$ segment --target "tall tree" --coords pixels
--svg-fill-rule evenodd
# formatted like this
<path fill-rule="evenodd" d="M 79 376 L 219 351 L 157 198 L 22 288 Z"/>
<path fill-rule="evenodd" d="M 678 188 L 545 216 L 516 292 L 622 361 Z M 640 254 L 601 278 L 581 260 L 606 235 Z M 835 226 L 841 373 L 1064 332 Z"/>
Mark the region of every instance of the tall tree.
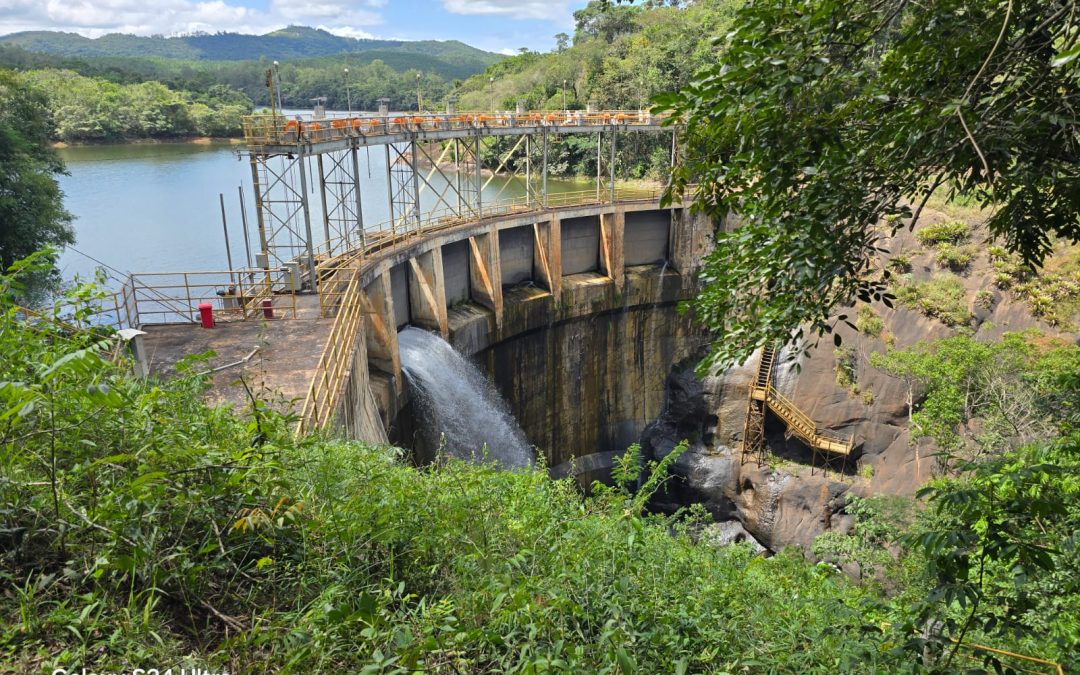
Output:
<path fill-rule="evenodd" d="M 24 87 L 12 72 L 0 69 L 0 267 L 6 269 L 14 262 L 29 255 L 46 245 L 60 245 L 73 243 L 72 217 L 63 207 L 62 194 L 55 177 L 65 171 L 62 161 L 49 144 L 52 123 L 44 97 Z"/>
<path fill-rule="evenodd" d="M 765 341 L 831 332 L 833 309 L 857 299 L 887 298 L 886 281 L 874 265 L 882 232 L 878 225 L 912 226 L 931 191 L 941 186 L 995 210 L 988 229 L 1034 265 L 1050 251 L 1053 237 L 1080 240 L 1080 4 L 1069 0 L 751 0 L 738 14 L 718 65 L 702 70 L 689 87 L 658 99 L 686 129 L 686 155 L 675 187 L 700 184 L 698 204 L 711 214 L 739 213 L 745 225 L 720 237 L 720 245 L 705 265 L 705 288 L 694 304 L 697 315 L 720 334 L 713 356 L 724 362 L 740 360 Z"/>

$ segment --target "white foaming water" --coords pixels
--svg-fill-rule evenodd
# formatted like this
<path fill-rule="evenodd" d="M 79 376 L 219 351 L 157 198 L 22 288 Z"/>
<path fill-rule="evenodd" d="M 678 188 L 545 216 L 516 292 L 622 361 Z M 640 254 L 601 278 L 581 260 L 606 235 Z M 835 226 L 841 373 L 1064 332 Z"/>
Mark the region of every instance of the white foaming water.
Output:
<path fill-rule="evenodd" d="M 411 387 L 416 407 L 424 425 L 429 427 L 436 437 L 441 433 L 445 438 L 444 451 L 456 457 L 474 461 L 484 461 L 486 443 L 486 459 L 508 469 L 528 467 L 533 463 L 533 452 L 523 432 L 512 415 L 507 404 L 484 374 L 440 337 L 431 332 L 407 326 L 398 336 L 402 368 Z"/>

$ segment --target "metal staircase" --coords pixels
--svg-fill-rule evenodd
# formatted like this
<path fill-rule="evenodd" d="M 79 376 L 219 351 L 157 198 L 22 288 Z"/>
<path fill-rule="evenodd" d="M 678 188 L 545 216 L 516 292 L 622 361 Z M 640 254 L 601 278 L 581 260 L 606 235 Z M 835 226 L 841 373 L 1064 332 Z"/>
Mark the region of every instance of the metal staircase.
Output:
<path fill-rule="evenodd" d="M 826 460 L 830 456 L 848 457 L 853 449 L 854 435 L 846 439 L 820 432 L 811 418 L 803 412 L 791 401 L 776 390 L 772 383 L 776 352 L 775 348 L 771 345 L 763 347 L 759 361 L 757 374 L 749 389 L 749 402 L 743 438 L 743 455 L 756 456 L 759 463 L 764 462 L 766 450 L 764 424 L 766 410 L 770 410 L 786 424 L 788 438 L 794 436 L 814 451 L 815 455 L 819 452 L 826 453 Z"/>

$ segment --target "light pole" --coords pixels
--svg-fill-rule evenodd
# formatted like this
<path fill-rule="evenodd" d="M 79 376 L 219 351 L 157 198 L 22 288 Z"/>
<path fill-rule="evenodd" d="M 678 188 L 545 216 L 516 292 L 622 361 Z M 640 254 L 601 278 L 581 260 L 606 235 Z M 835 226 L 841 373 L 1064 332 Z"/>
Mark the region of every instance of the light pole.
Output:
<path fill-rule="evenodd" d="M 564 111 L 567 110 L 566 99 L 566 91 L 568 84 L 568 80 L 564 79 L 563 82 L 562 95 L 563 107 Z"/>
<path fill-rule="evenodd" d="M 493 86 L 495 79 L 493 76 L 489 78 L 489 110 L 494 111 L 495 109 L 494 101 Z"/>
<path fill-rule="evenodd" d="M 279 65 L 280 67 L 279 61 L 275 60 L 273 63 L 275 73 L 277 76 L 278 83 L 277 90 L 277 103 L 278 111 L 281 112 L 282 110 L 281 79 Z"/>
<path fill-rule="evenodd" d="M 351 116 L 351 96 L 349 78 L 349 70 L 346 66 L 343 70 L 344 74 L 345 84 L 347 96 L 347 107 L 348 115 Z"/>
<path fill-rule="evenodd" d="M 416 75 L 417 97 L 417 109 L 418 113 L 422 111 L 422 101 L 421 78 L 421 74 L 418 72 Z"/>

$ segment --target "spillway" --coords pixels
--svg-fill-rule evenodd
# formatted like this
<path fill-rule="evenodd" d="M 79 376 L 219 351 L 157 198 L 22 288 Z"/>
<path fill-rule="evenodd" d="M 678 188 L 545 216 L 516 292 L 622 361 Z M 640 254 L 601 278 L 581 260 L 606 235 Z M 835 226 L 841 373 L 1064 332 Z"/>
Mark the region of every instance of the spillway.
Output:
<path fill-rule="evenodd" d="M 430 447 L 440 447 L 443 453 L 471 461 L 492 461 L 507 469 L 528 467 L 533 463 L 533 452 L 523 432 L 513 417 L 507 404 L 484 374 L 440 337 L 422 329 L 407 327 L 398 334 L 402 369 L 413 393 L 420 424 Z"/>

